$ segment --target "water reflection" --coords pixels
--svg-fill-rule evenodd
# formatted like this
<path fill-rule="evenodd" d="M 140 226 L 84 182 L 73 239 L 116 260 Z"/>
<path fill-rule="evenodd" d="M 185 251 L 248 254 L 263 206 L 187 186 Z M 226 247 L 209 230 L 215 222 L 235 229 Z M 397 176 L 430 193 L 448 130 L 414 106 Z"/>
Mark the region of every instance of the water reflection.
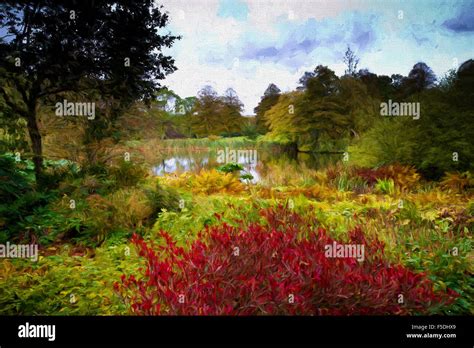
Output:
<path fill-rule="evenodd" d="M 301 153 L 293 154 L 278 148 L 268 148 L 266 149 L 258 149 L 258 160 L 249 160 L 249 156 L 242 154 L 236 156 L 237 162 L 245 168 L 242 174 L 247 173 L 251 174 L 254 178 L 251 182 L 256 183 L 262 179 L 268 171 L 268 165 L 280 167 L 283 171 L 289 167 L 297 168 L 302 165 L 312 169 L 318 169 L 323 168 L 340 160 L 341 154 L 319 154 Z M 186 172 L 190 172 L 197 173 L 203 169 L 209 169 L 216 168 L 223 164 L 218 161 L 219 156 L 215 150 L 207 152 L 189 152 L 177 150 L 176 153 L 168 155 L 168 157 L 162 158 L 157 165 L 152 168 L 154 174 L 158 176 L 162 176 L 166 174 L 180 174 Z"/>

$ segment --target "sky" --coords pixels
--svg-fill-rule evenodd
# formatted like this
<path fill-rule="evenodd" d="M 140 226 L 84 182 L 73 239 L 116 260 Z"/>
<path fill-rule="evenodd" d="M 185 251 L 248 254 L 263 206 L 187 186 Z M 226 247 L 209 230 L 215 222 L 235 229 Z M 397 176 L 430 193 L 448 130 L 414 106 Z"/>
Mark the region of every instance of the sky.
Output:
<path fill-rule="evenodd" d="M 366 68 L 377 74 L 401 74 L 406 76 L 415 63 L 422 61 L 431 67 L 438 77 L 442 77 L 449 69 L 456 68 L 466 60 L 474 57 L 474 1 L 410 0 L 244 0 L 157 0 L 169 14 L 170 20 L 167 30 L 183 37 L 165 52 L 173 57 L 178 70 L 167 77 L 163 83 L 182 97 L 194 96 L 204 85 L 210 85 L 221 95 L 229 86 L 236 91 L 245 107 L 244 114 L 251 115 L 268 85 L 273 82 L 284 92 L 296 89 L 299 79 L 305 71 L 313 71 L 318 64 L 326 65 L 340 76 L 344 73 L 343 55 L 349 45 L 360 59 L 358 68 Z"/>

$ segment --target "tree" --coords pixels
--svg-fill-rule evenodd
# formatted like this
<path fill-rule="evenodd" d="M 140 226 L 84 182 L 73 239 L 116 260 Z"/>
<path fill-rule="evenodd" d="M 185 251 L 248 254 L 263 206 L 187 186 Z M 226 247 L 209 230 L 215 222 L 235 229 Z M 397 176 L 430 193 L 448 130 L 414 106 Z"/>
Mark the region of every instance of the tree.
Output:
<path fill-rule="evenodd" d="M 192 129 L 195 135 L 202 137 L 212 135 L 227 135 L 240 132 L 243 122 L 241 114 L 243 109 L 243 105 L 234 89 L 228 88 L 223 96 L 219 96 L 215 90 L 210 86 L 204 86 L 198 93 L 198 98 L 193 108 L 192 123 Z"/>
<path fill-rule="evenodd" d="M 306 89 L 308 81 L 315 76 L 315 73 L 313 72 L 304 72 L 303 76 L 299 79 L 299 84 L 300 84 L 297 88 L 297 90 L 302 90 Z"/>
<path fill-rule="evenodd" d="M 172 90 L 169 89 L 165 87 L 157 91 L 155 100 L 154 104 L 161 110 L 165 111 L 169 113 L 175 113 L 176 111 L 176 105 L 181 98 Z"/>
<path fill-rule="evenodd" d="M 417 86 L 424 87 L 415 95 L 411 96 L 409 100 L 415 97 L 421 106 L 421 117 L 417 120 L 402 117 L 396 118 L 379 118 L 369 130 L 364 133 L 351 150 L 353 154 L 352 158 L 358 165 L 369 166 L 375 166 L 396 162 L 413 165 L 428 179 L 440 179 L 447 172 L 472 170 L 474 159 L 474 129 L 471 125 L 474 117 L 473 105 L 474 77 L 474 64 L 467 62 L 461 65 L 455 75 L 451 70 L 438 86 L 434 86 L 430 83 L 421 83 Z M 419 74 L 411 74 L 412 79 Z M 427 81 L 435 81 L 432 76 Z M 421 67 L 425 72 L 427 67 Z"/>
<path fill-rule="evenodd" d="M 193 107 L 196 102 L 197 98 L 195 97 L 188 97 L 182 98 L 178 97 L 176 100 L 174 109 L 176 114 L 183 114 L 187 115 L 188 114 L 192 111 Z"/>
<path fill-rule="evenodd" d="M 314 71 L 314 76 L 307 81 L 307 93 L 310 98 L 316 98 L 325 97 L 334 94 L 338 91 L 338 82 L 339 80 L 334 71 L 333 71 L 326 66 L 318 65 Z"/>
<path fill-rule="evenodd" d="M 211 86 L 207 85 L 198 92 L 198 98 L 193 109 L 193 115 L 192 128 L 194 133 L 198 136 L 207 136 L 211 134 L 217 135 L 216 129 L 216 125 L 220 123 L 220 109 L 221 105 L 218 94 Z"/>
<path fill-rule="evenodd" d="M 474 110 L 474 60 L 470 59 L 461 64 L 457 72 L 456 77 L 454 81 L 454 89 L 455 96 L 453 96 L 453 99 L 458 99 L 456 105 L 462 106 L 469 110 Z"/>
<path fill-rule="evenodd" d="M 282 92 L 281 91 L 275 84 L 272 83 L 271 82 L 267 88 L 264 93 L 264 97 L 269 97 L 273 96 L 278 95 Z"/>
<path fill-rule="evenodd" d="M 402 86 L 403 96 L 407 97 L 411 95 L 419 93 L 424 90 L 430 88 L 434 87 L 437 80 L 436 76 L 432 70 L 428 65 L 423 62 L 420 62 L 415 64 L 409 73 L 407 78 L 403 79 Z"/>
<path fill-rule="evenodd" d="M 457 73 L 455 69 L 451 69 L 446 72 L 444 76 L 439 80 L 438 87 L 445 92 L 451 91 L 453 87 L 454 88 L 456 81 L 457 77 Z"/>
<path fill-rule="evenodd" d="M 404 75 L 396 74 L 392 74 L 391 77 L 392 82 L 392 86 L 396 89 L 397 89 L 401 88 L 403 81 L 406 77 L 402 76 Z"/>
<path fill-rule="evenodd" d="M 277 103 L 280 95 L 281 91 L 274 83 L 270 83 L 261 99 L 259 103 L 255 108 L 254 111 L 256 115 L 256 123 L 257 131 L 261 133 L 267 133 L 268 129 L 265 123 L 264 115 L 266 111 L 267 111 Z"/>
<path fill-rule="evenodd" d="M 233 88 L 228 88 L 225 92 L 224 96 L 221 99 L 223 103 L 222 112 L 221 122 L 226 133 L 235 133 L 241 130 L 242 122 L 242 118 L 243 104 L 240 100 L 236 92 Z"/>
<path fill-rule="evenodd" d="M 355 76 L 357 70 L 357 66 L 359 62 L 359 59 L 351 49 L 350 46 L 347 46 L 347 49 L 344 55 L 343 62 L 346 64 L 347 68 L 344 73 L 347 75 Z"/>
<path fill-rule="evenodd" d="M 296 118 L 299 113 L 301 102 L 304 95 L 301 91 L 292 92 L 281 94 L 278 99 L 278 102 L 265 112 L 264 116 L 264 120 L 269 131 L 266 136 L 273 141 L 274 141 L 284 144 L 297 144 L 298 136 L 304 131 L 302 124 L 296 123 Z"/>
<path fill-rule="evenodd" d="M 366 69 L 361 69 L 356 75 L 357 78 L 364 83 L 367 88 L 368 93 L 372 96 L 379 99 L 383 100 L 387 100 L 395 97 L 395 92 L 396 88 L 393 84 L 393 80 L 390 76 L 382 75 L 378 76 L 377 74 L 372 73 Z"/>
<path fill-rule="evenodd" d="M 282 94 L 275 105 L 265 113 L 264 117 L 270 130 L 268 137 L 273 140 L 292 144 L 301 151 L 328 150 L 342 150 L 341 144 L 348 141 L 351 137 L 356 137 L 373 123 L 377 111 L 377 103 L 369 95 L 366 87 L 362 82 L 355 78 L 347 76 L 339 79 L 332 70 L 325 66 L 320 65 L 315 68 L 314 77 L 308 80 L 306 91 Z"/>
<path fill-rule="evenodd" d="M 3 1 L 0 13 L 0 32 L 5 33 L 0 39 L 0 96 L 16 116 L 26 120 L 37 178 L 41 177 L 43 160 L 42 143 L 37 111 L 40 104 L 50 105 L 61 93 L 85 91 L 87 96 L 99 96 L 114 105 L 110 112 L 116 116 L 136 99 L 152 99 L 154 93 L 160 86 L 158 81 L 164 79 L 166 75 L 176 70 L 173 59 L 160 53 L 164 47 L 170 47 L 178 37 L 169 34 L 161 35 L 156 29 L 165 27 L 169 16 L 151 0 L 142 0 L 131 2 L 102 0 L 62 1 Z M 100 119 L 95 119 L 93 129 L 109 128 L 106 121 L 100 126 Z"/>

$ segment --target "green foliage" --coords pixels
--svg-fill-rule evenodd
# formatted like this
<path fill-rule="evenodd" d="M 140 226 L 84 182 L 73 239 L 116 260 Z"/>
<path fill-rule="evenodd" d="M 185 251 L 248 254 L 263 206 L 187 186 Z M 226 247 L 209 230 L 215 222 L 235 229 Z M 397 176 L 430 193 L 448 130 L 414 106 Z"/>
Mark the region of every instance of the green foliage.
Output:
<path fill-rule="evenodd" d="M 131 246 L 123 244 L 119 246 L 105 245 L 94 250 L 66 245 L 61 247 L 52 246 L 47 249 L 49 256 L 41 256 L 39 261 L 32 265 L 30 261 L 22 260 L 3 260 L 0 267 L 0 315 L 108 315 L 127 314 L 127 309 L 113 292 L 112 282 L 124 272 L 136 271 L 140 264 Z M 126 251 L 127 246 L 130 253 Z"/>
<path fill-rule="evenodd" d="M 341 139 L 353 137 L 366 130 L 373 122 L 376 110 L 374 101 L 368 94 L 366 86 L 355 78 L 347 77 L 340 79 L 330 70 L 325 67 L 318 67 L 315 72 L 316 75 L 307 81 L 307 88 L 302 92 L 294 92 L 282 94 L 275 105 L 264 114 L 270 131 L 269 138 L 282 143 L 295 143 L 301 151 L 313 151 L 322 147 L 324 143 L 340 141 Z"/>
<path fill-rule="evenodd" d="M 216 92 L 210 86 L 206 86 L 199 92 L 197 100 L 193 108 L 193 113 L 191 121 L 191 127 L 194 134 L 199 137 L 203 137 L 211 135 L 236 135 L 240 134 L 241 126 L 244 120 L 241 115 L 243 109 L 243 105 L 239 99 L 236 93 L 233 89 L 229 88 L 223 96 L 218 96 Z"/>
<path fill-rule="evenodd" d="M 134 186 L 144 179 L 147 173 L 147 169 L 142 165 L 138 163 L 130 161 L 126 161 L 122 159 L 117 165 L 108 168 L 108 172 L 110 179 L 114 181 L 118 187 L 129 187 Z"/>
<path fill-rule="evenodd" d="M 474 112 L 471 108 L 466 108 L 468 101 L 464 98 L 468 91 L 462 91 L 454 90 L 451 94 L 443 94 L 438 90 L 429 90 L 424 93 L 421 100 L 422 110 L 422 115 L 420 119 L 420 132 L 417 140 L 419 149 L 418 155 L 413 162 L 420 170 L 424 175 L 432 179 L 440 179 L 445 172 L 461 171 L 472 170 L 474 161 L 474 131 L 473 127 L 468 126 L 474 116 Z M 455 157 L 456 152 L 457 161 Z"/>
<path fill-rule="evenodd" d="M 252 140 L 254 140 L 258 137 L 259 133 L 258 126 L 253 122 L 256 120 L 247 120 L 247 122 L 243 124 L 241 131 L 242 135 Z"/>
<path fill-rule="evenodd" d="M 232 173 L 234 172 L 243 170 L 245 168 L 240 164 L 230 162 L 232 163 L 227 163 L 216 168 L 219 171 L 225 173 Z"/>
<path fill-rule="evenodd" d="M 256 131 L 262 134 L 267 132 L 269 130 L 264 117 L 265 113 L 269 110 L 278 102 L 281 90 L 274 84 L 270 84 L 267 88 L 258 105 L 254 108 L 255 115 Z"/>
<path fill-rule="evenodd" d="M 421 222 L 422 218 L 420 214 L 419 210 L 416 204 L 413 202 L 407 200 L 403 200 L 402 202 L 403 206 L 400 210 L 398 217 L 402 222 L 404 221 L 408 221 L 412 224 L 418 224 Z"/>
<path fill-rule="evenodd" d="M 303 95 L 301 92 L 293 92 L 289 93 L 285 93 L 280 96 L 277 104 L 265 112 L 264 119 L 270 131 L 266 136 L 267 139 L 284 144 L 297 142 L 298 134 L 301 130 L 296 122 L 296 115 L 299 111 L 299 106 L 301 102 Z"/>
<path fill-rule="evenodd" d="M 248 173 L 245 173 L 241 175 L 240 178 L 244 180 L 253 180 L 254 178 L 252 174 Z"/>
<path fill-rule="evenodd" d="M 419 135 L 418 124 L 415 120 L 400 117 L 394 119 L 382 118 L 375 123 L 353 146 L 349 147 L 349 151 L 351 158 L 351 163 L 363 167 L 375 167 L 396 162 L 403 164 L 411 164 L 416 161 L 419 149 L 419 145 L 417 141 Z"/>
<path fill-rule="evenodd" d="M 34 235 L 38 235 L 43 232 L 41 225 L 34 223 L 42 220 L 43 216 L 48 215 L 48 211 L 45 207 L 50 202 L 57 197 L 57 192 L 53 191 L 38 191 L 35 186 L 33 168 L 31 161 L 22 161 L 16 162 L 12 155 L 8 155 L 0 156 L 0 226 L 1 230 L 0 235 L 0 243 L 4 243 L 8 240 L 18 240 L 25 239 L 29 240 Z"/>
<path fill-rule="evenodd" d="M 162 49 L 171 47 L 179 37 L 155 29 L 167 26 L 168 18 L 160 6 L 147 0 L 137 3 L 113 7 L 106 3 L 79 3 L 73 6 L 67 2 L 51 2 L 47 7 L 25 2 L 24 7 L 14 3 L 6 3 L 1 10 L 5 15 L 0 18 L 1 30 L 10 33 L 8 39 L 0 38 L 2 66 L 0 70 L 0 105 L 7 104 L 10 110 L 0 116 L 27 119 L 37 179 L 41 179 L 43 155 L 42 150 L 42 133 L 39 128 L 37 110 L 42 103 L 49 103 L 69 93 L 68 99 L 87 96 L 90 100 L 101 100 L 94 122 L 87 122 L 84 144 L 89 145 L 96 141 L 113 135 L 114 123 L 127 107 L 137 100 L 151 99 L 160 85 L 158 81 L 176 69 L 173 58 L 160 53 Z M 132 69 L 120 57 L 132 57 L 141 62 Z M 30 52 L 21 57 L 22 65 L 29 69 L 18 69 L 14 61 L 19 52 Z M 71 22 L 66 13 L 73 9 L 76 16 L 89 20 Z M 128 40 L 141 37 L 133 46 L 122 45 Z M 34 13 L 37 20 L 31 21 L 29 13 Z M 84 49 L 79 51 L 76 46 L 79 42 Z M 20 26 L 29 30 L 19 31 Z M 105 59 L 97 60 L 98 55 Z M 61 28 L 60 35 L 57 28 Z"/>
<path fill-rule="evenodd" d="M 393 179 L 377 179 L 377 182 L 375 186 L 375 190 L 383 194 L 393 195 L 395 192 L 395 185 Z"/>
<path fill-rule="evenodd" d="M 466 68 L 456 74 L 452 72 L 441 82 L 440 86 L 427 89 L 427 85 L 432 85 L 433 79 L 432 73 L 426 66 L 417 64 L 412 72 L 412 76 L 407 81 L 405 94 L 412 95 L 404 102 L 419 102 L 421 107 L 420 118 L 416 121 L 409 117 L 381 118 L 356 141 L 350 149 L 351 157 L 355 164 L 369 167 L 396 162 L 414 165 L 427 179 L 439 179 L 447 172 L 472 170 L 474 141 L 474 128 L 468 126 L 474 116 L 473 112 L 470 106 L 472 85 L 473 67 L 465 62 Z"/>
<path fill-rule="evenodd" d="M 154 189 L 148 189 L 145 191 L 147 195 L 152 208 L 152 215 L 156 216 L 164 210 L 169 211 L 174 211 L 179 209 L 180 202 L 183 198 L 179 195 L 177 191 L 172 188 L 168 187 L 164 187 L 156 183 Z"/>

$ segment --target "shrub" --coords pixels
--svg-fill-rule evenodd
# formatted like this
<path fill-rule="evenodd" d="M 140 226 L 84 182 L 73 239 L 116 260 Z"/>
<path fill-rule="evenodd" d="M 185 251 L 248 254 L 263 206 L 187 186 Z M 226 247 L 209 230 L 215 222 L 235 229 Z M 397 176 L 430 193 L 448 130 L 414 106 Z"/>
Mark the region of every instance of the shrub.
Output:
<path fill-rule="evenodd" d="M 385 166 L 375 169 L 362 168 L 354 170 L 354 175 L 362 178 L 370 185 L 374 185 L 381 179 L 391 179 L 394 183 L 397 188 L 401 191 L 408 191 L 416 187 L 420 179 L 420 175 L 417 173 L 415 168 L 398 164 L 394 164 L 392 165 Z"/>
<path fill-rule="evenodd" d="M 126 187 L 135 186 L 145 178 L 147 174 L 147 170 L 143 165 L 129 161 L 121 160 L 118 164 L 109 168 L 108 171 L 110 176 L 116 183 L 117 187 Z"/>
<path fill-rule="evenodd" d="M 390 265 L 384 258 L 384 245 L 377 240 L 367 241 L 361 229 L 357 228 L 350 232 L 348 242 L 365 246 L 365 261 L 361 263 L 351 258 L 325 258 L 325 245 L 332 244 L 334 240 L 321 228 L 315 231 L 297 214 L 289 212 L 281 207 L 262 210 L 261 215 L 266 218 L 266 223 L 254 223 L 245 228 L 236 228 L 225 223 L 207 228 L 201 232 L 198 240 L 191 243 L 186 248 L 178 247 L 173 239 L 165 231 L 161 232 L 163 243 L 159 245 L 149 244 L 135 234 L 132 239 L 140 254 L 146 261 L 146 268 L 138 277 L 121 275 L 121 281 L 114 284 L 115 289 L 130 305 L 134 313 L 144 315 L 172 314 L 177 315 L 251 315 L 262 314 L 285 315 L 330 315 L 427 313 L 431 308 L 451 302 L 458 295 L 450 290 L 434 293 L 432 282 L 422 273 L 415 273 L 400 265 Z M 404 298 L 403 304 L 398 303 L 400 293 Z"/>
<path fill-rule="evenodd" d="M 407 191 L 415 188 L 418 183 L 420 179 L 420 175 L 419 175 L 414 167 L 397 164 L 393 164 L 391 165 L 379 168 L 380 175 L 384 178 L 388 178 L 393 180 L 397 188 L 401 191 Z"/>
<path fill-rule="evenodd" d="M 377 183 L 375 186 L 375 190 L 383 194 L 387 194 L 392 195 L 395 193 L 395 189 L 394 182 L 392 179 L 379 179 L 378 178 Z"/>
<path fill-rule="evenodd" d="M 411 119 L 398 117 L 399 118 L 381 118 L 375 121 L 372 127 L 366 132 L 348 149 L 351 155 L 351 163 L 364 167 L 373 167 L 397 162 L 407 164 L 417 163 L 419 155 L 419 142 L 420 128 L 417 121 Z"/>
<path fill-rule="evenodd" d="M 225 173 L 232 173 L 238 171 L 240 171 L 244 169 L 242 165 L 237 163 L 232 163 L 232 162 L 220 166 L 216 168 L 219 171 Z"/>
<path fill-rule="evenodd" d="M 469 171 L 462 173 L 446 173 L 445 176 L 441 182 L 442 187 L 455 192 L 462 192 L 467 189 L 474 186 L 474 179 Z"/>
<path fill-rule="evenodd" d="M 40 231 L 35 230 L 33 220 L 44 213 L 45 207 L 58 195 L 53 191 L 37 191 L 34 181 L 33 167 L 31 161 L 21 161 L 17 163 L 11 155 L 0 156 L 0 243 L 3 243 L 10 239 L 18 240 L 23 238 L 30 239 L 30 233 L 35 234 Z"/>
<path fill-rule="evenodd" d="M 222 173 L 214 169 L 209 170 L 201 170 L 199 174 L 196 175 L 192 174 L 183 174 L 177 178 L 168 177 L 164 180 L 169 185 L 181 188 L 185 188 L 195 193 L 200 194 L 229 193 L 229 194 L 238 193 L 244 191 L 245 187 L 236 176 L 231 173 Z"/>
<path fill-rule="evenodd" d="M 162 209 L 169 210 L 176 210 L 179 205 L 179 200 L 178 196 L 174 191 L 162 188 L 158 184 L 153 190 L 149 189 L 127 188 L 118 190 L 104 197 L 97 194 L 94 194 L 87 197 L 87 211 L 80 213 L 86 228 L 82 236 L 101 242 L 112 232 L 121 231 L 131 231 L 153 223 L 157 215 Z"/>
<path fill-rule="evenodd" d="M 179 209 L 179 204 L 180 198 L 179 194 L 172 188 L 168 187 L 164 187 L 156 183 L 154 187 L 145 191 L 148 197 L 150 205 L 155 216 L 163 210 L 171 211 Z"/>

